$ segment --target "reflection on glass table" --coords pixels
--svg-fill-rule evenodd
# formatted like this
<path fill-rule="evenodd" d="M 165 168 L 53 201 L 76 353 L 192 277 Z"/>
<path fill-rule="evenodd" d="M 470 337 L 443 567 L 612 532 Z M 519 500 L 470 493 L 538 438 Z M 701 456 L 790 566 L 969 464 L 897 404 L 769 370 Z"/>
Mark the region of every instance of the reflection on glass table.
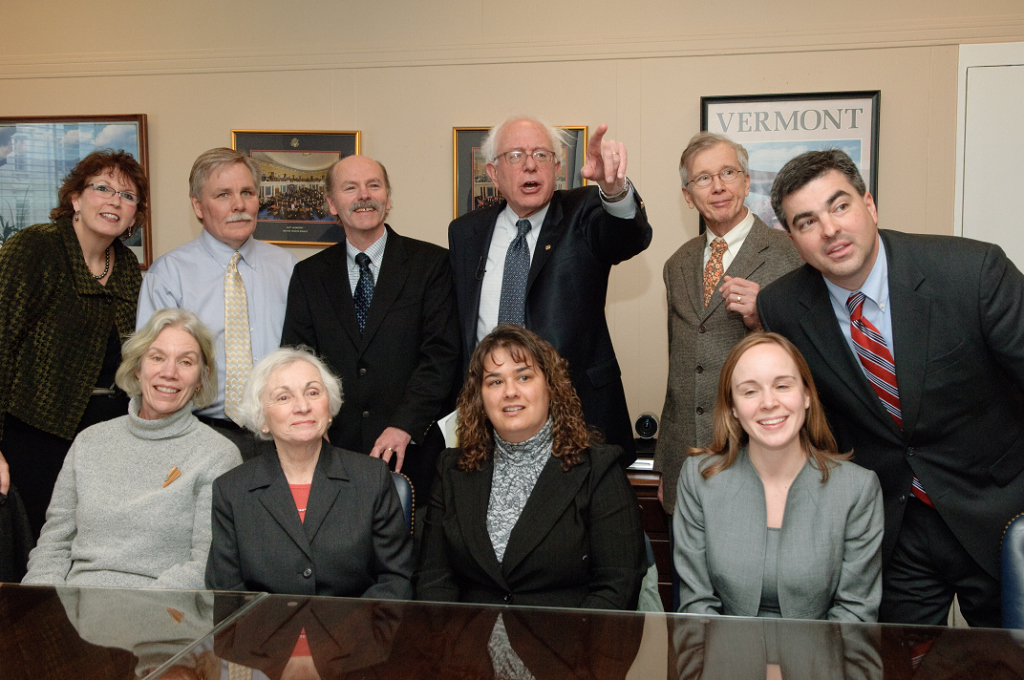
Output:
<path fill-rule="evenodd" d="M 0 584 L 0 680 L 71 678 L 78 680 L 269 680 L 312 678 L 447 678 L 640 680 L 650 678 L 683 679 L 776 680 L 1002 679 L 1024 678 L 1024 631 L 881 625 L 536 608 L 502 607 L 237 593 L 47 587 Z"/>
<path fill-rule="evenodd" d="M 164 677 L 219 677 L 219 660 L 212 654 L 187 654 L 189 648 L 216 631 L 215 620 L 226 626 L 263 595 L 248 593 L 217 594 L 201 591 L 146 590 L 5 585 L 0 587 L 0 679 L 11 680 L 44 678 L 105 679 L 132 680 L 158 674 Z M 168 675 L 163 672 L 171 666 L 179 666 L 188 673 L 184 675 Z"/>

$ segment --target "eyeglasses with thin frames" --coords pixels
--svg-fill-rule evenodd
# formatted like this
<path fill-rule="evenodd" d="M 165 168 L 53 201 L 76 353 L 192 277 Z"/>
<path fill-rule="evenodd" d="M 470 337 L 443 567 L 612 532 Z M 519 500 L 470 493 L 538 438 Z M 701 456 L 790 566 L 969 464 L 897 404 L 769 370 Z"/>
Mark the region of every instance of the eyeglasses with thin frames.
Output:
<path fill-rule="evenodd" d="M 106 198 L 111 198 L 116 194 L 123 200 L 134 205 L 139 203 L 139 196 L 130 191 L 118 191 L 104 184 L 96 183 L 91 183 L 86 185 L 89 188 L 91 188 L 96 192 Z"/>
<path fill-rule="evenodd" d="M 552 151 L 542 150 L 536 150 L 529 154 L 524 151 L 513 150 L 499 155 L 504 158 L 506 163 L 513 167 L 521 166 L 527 156 L 531 156 L 538 167 L 546 167 L 552 164 L 555 159 L 555 155 Z"/>
<path fill-rule="evenodd" d="M 699 175 L 686 184 L 692 184 L 699 188 L 704 188 L 709 187 L 715 177 L 719 177 L 723 183 L 732 183 L 744 176 L 743 171 L 733 168 L 726 168 L 718 173 L 712 174 L 706 173 Z"/>

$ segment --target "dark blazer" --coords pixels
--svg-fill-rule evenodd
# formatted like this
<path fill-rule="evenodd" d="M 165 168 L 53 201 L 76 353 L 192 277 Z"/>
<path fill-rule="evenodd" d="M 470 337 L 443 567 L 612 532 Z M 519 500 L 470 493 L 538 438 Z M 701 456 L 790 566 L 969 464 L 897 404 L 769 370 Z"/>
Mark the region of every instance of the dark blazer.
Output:
<path fill-rule="evenodd" d="M 316 351 L 342 380 L 344 402 L 329 431 L 330 441 L 337 446 L 368 454 L 384 429 L 392 425 L 409 433 L 417 446 L 409 445 L 403 469 L 424 499 L 428 493 L 438 454 L 444 447 L 440 431 L 432 425 L 454 407 L 452 396 L 459 373 L 459 342 L 455 302 L 447 251 L 439 246 L 400 236 L 388 227 L 388 237 L 363 334 L 358 329 L 347 269 L 346 245 L 343 241 L 297 264 L 290 284 L 282 345 L 304 344 Z"/>
<path fill-rule="evenodd" d="M 498 562 L 485 524 L 494 465 L 488 460 L 478 472 L 462 472 L 455 466 L 462 451 L 451 448 L 442 454 L 426 520 L 419 566 L 414 581 L 417 599 L 452 602 L 635 610 L 646 565 L 639 506 L 623 470 L 617 465 L 622 452 L 615 446 L 595 445 L 583 453 L 580 464 L 563 473 L 559 459 L 549 458 L 511 534 L 502 563 Z"/>
<path fill-rule="evenodd" d="M 623 447 L 627 464 L 636 458 L 632 430 L 618 365 L 604 313 L 611 266 L 635 256 L 649 246 L 652 234 L 640 196 L 635 195 L 637 214 L 631 221 L 615 218 L 604 210 L 596 186 L 554 192 L 532 259 L 526 293 L 525 326 L 547 340 L 569 364 L 571 378 L 589 424 L 601 430 L 608 442 Z M 458 305 L 465 369 L 477 341 L 477 327 L 483 270 L 497 218 L 507 204 L 503 201 L 497 205 L 473 211 L 453 221 L 449 228 L 449 246 Z"/>
<path fill-rule="evenodd" d="M 713 438 L 713 415 L 721 368 L 733 346 L 749 332 L 740 314 L 729 311 L 720 291 L 716 289 L 707 307 L 703 302 L 704 254 L 708 235 L 701 235 L 685 243 L 665 262 L 664 275 L 668 305 L 669 370 L 665 400 L 655 454 L 655 470 L 663 473 L 664 509 L 672 515 L 676 501 L 676 488 L 680 470 L 688 455 L 688 447 L 708 446 Z M 725 274 L 753 281 L 763 287 L 798 266 L 802 262 L 787 234 L 770 228 L 755 216 L 753 225 Z"/>
<path fill-rule="evenodd" d="M 268 445 L 262 454 L 223 475 L 214 481 L 212 523 L 213 537 L 206 570 L 206 588 L 213 590 L 241 590 L 287 594 L 402 599 L 411 598 L 412 546 L 401 505 L 386 465 L 382 461 L 331 446 L 325 439 L 314 474 L 304 522 L 300 521 L 295 502 L 273 445 Z"/>
<path fill-rule="evenodd" d="M 882 560 L 887 561 L 896 542 L 914 474 L 918 476 L 946 524 L 979 565 L 995 578 L 1000 576 L 1000 534 L 1010 517 L 1024 509 L 1024 404 L 1020 395 L 1024 382 L 1024 277 L 996 245 L 955 237 L 923 236 L 880 230 L 886 248 L 895 363 L 904 428 L 898 429 L 874 392 L 840 330 L 821 274 L 807 264 L 775 282 L 759 294 L 758 307 L 763 326 L 787 336 L 805 355 L 841 450 L 853 449 L 855 462 L 875 471 L 882 485 L 886 521 Z"/>

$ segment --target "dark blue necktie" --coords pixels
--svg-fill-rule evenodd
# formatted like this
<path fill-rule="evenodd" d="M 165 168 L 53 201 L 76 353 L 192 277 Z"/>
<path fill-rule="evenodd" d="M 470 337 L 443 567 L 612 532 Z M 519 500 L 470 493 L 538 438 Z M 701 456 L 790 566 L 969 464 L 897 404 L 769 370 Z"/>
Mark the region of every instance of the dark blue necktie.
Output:
<path fill-rule="evenodd" d="M 368 310 L 372 300 L 374 285 L 374 278 L 369 266 L 371 259 L 364 253 L 360 252 L 354 258 L 360 269 L 360 274 L 356 289 L 354 298 L 357 321 L 360 333 L 362 334 L 366 321 Z"/>
<path fill-rule="evenodd" d="M 518 233 L 509 246 L 505 261 L 498 318 L 498 324 L 524 325 L 526 287 L 530 269 L 530 254 L 526 237 L 532 226 L 528 219 L 521 219 L 516 222 Z"/>

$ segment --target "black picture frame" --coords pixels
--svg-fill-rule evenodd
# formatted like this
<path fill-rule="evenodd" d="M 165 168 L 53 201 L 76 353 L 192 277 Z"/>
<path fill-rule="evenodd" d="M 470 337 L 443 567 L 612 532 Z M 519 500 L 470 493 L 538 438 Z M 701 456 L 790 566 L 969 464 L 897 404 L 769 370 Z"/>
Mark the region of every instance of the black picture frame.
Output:
<path fill-rule="evenodd" d="M 857 165 L 871 194 L 878 204 L 877 182 L 878 176 L 880 90 L 784 94 L 701 97 L 701 130 L 723 134 L 745 147 L 750 157 L 751 190 L 746 202 L 746 206 L 770 226 L 782 229 L 771 208 L 770 191 L 775 175 L 788 160 L 806 151 L 827 148 L 839 148 L 847 152 Z M 706 228 L 701 217 L 701 233 Z"/>

